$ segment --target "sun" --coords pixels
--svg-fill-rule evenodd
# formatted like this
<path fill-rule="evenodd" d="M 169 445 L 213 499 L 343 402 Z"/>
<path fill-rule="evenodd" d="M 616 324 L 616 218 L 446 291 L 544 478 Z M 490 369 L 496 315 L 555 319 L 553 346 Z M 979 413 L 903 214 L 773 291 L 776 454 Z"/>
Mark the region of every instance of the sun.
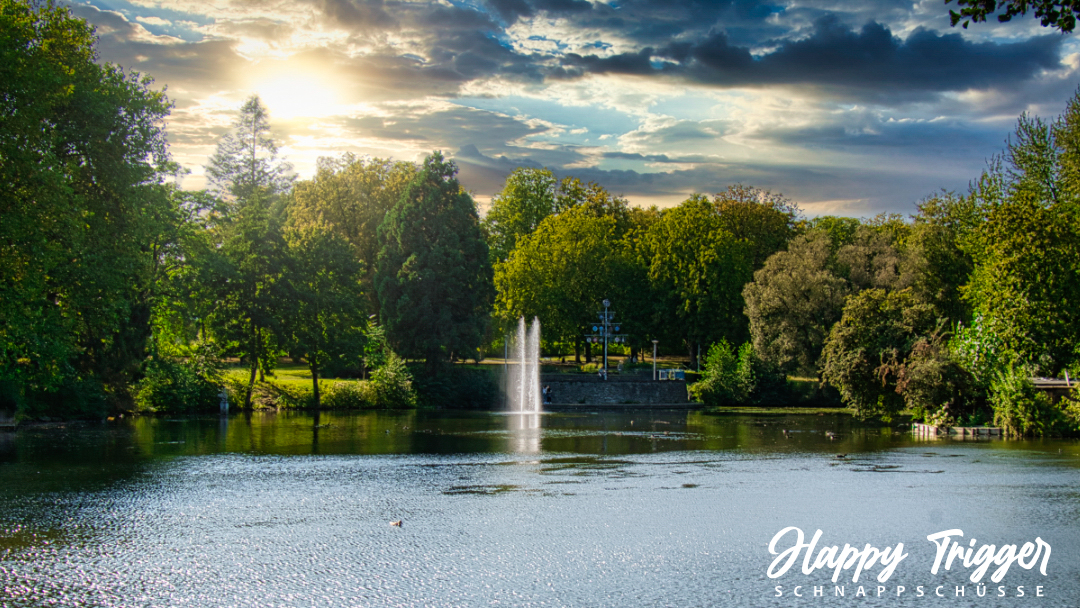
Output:
<path fill-rule="evenodd" d="M 338 93 L 324 81 L 316 76 L 303 73 L 291 72 L 286 74 L 278 73 L 255 84 L 254 88 L 269 111 L 272 118 L 290 119 L 297 118 L 320 117 L 334 114 L 338 109 Z"/>

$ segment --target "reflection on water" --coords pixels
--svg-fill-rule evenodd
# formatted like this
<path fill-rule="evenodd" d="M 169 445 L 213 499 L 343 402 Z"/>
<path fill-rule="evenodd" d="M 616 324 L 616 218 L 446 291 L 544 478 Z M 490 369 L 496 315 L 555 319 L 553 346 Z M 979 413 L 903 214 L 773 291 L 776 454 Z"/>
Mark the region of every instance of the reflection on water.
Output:
<path fill-rule="evenodd" d="M 1004 584 L 1028 586 L 1029 598 L 978 597 L 971 582 L 964 598 L 934 599 L 953 605 L 1074 605 L 1080 594 L 1080 448 L 1075 441 L 923 440 L 887 426 L 861 424 L 846 416 L 715 416 L 693 412 L 544 413 L 409 412 L 266 414 L 183 420 L 139 418 L 108 425 L 59 425 L 0 434 L 0 606 L 476 606 L 497 604 L 515 606 L 788 606 L 797 603 L 927 606 L 936 602 L 908 593 L 896 598 L 896 585 L 965 585 L 967 570 L 930 575 L 934 549 L 925 535 L 956 527 L 981 543 L 1021 543 L 1039 536 L 1054 547 L 1048 576 L 1014 567 Z M 910 555 L 887 585 L 889 596 L 858 597 L 849 576 L 847 598 L 775 598 L 775 584 L 833 586 L 830 574 L 767 579 L 769 539 L 787 525 L 823 532 L 823 544 L 904 544 Z M 1046 598 L 1030 597 L 1034 585 L 1043 585 Z"/>
<path fill-rule="evenodd" d="M 541 413 L 512 413 L 507 416 L 510 443 L 509 452 L 522 454 L 538 454 L 541 450 Z"/>

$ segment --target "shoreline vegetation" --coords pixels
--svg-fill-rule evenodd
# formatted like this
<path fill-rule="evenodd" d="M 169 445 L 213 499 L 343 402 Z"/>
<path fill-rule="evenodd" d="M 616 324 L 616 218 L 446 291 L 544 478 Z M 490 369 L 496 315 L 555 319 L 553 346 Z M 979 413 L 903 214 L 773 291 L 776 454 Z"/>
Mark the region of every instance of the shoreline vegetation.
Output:
<path fill-rule="evenodd" d="M 1032 376 L 1080 378 L 1080 96 L 1052 122 L 1022 114 L 1004 149 L 965 192 L 937 192 L 916 203 L 912 216 L 805 217 L 796 202 L 740 183 L 711 195 L 696 194 L 672 208 L 640 208 L 599 185 L 531 166 L 512 171 L 484 217 L 456 178 L 457 166 L 437 151 L 418 163 L 344 155 L 320 159 L 315 176 L 301 181 L 279 154 L 268 114 L 256 95 L 247 100 L 206 166 L 210 189 L 186 192 L 175 185 L 182 170 L 170 157 L 164 126 L 173 105 L 149 77 L 97 60 L 93 28 L 56 4 L 0 0 L 0 63 L 7 70 L 0 84 L 0 178 L 5 184 L 0 239 L 0 419 L 100 419 L 125 413 L 190 414 L 217 412 L 223 385 L 233 407 L 387 408 L 492 408 L 499 400 L 498 367 L 481 363 L 501 353 L 518 317 L 542 320 L 542 356 L 594 372 L 600 354 L 587 336 L 603 300 L 610 300 L 625 341 L 608 346 L 612 356 L 644 368 L 655 346 L 666 361 L 696 371 L 690 394 L 718 413 L 738 408 L 780 411 L 794 403 L 843 406 L 858 416 L 892 422 L 904 415 L 939 427 L 996 425 L 1015 436 L 1080 433 L 1080 387 L 1056 402 L 1034 388 Z"/>

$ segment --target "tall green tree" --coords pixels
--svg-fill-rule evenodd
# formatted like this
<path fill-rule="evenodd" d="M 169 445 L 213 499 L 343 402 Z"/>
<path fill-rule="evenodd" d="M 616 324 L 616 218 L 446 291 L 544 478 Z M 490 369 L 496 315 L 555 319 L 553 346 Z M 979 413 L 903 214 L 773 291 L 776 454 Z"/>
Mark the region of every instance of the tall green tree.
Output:
<path fill-rule="evenodd" d="M 751 263 L 755 269 L 760 268 L 769 256 L 785 248 L 790 240 L 795 236 L 799 213 L 798 207 L 784 196 L 737 183 L 728 187 L 725 191 L 714 195 L 712 202 L 719 216 L 721 228 L 744 242 L 751 256 Z"/>
<path fill-rule="evenodd" d="M 338 375 L 351 369 L 358 369 L 364 354 L 364 338 L 365 318 L 361 288 L 362 265 L 355 257 L 349 243 L 325 226 L 314 224 L 291 225 L 284 230 L 285 252 L 283 323 L 289 350 L 299 354 L 306 360 L 312 377 L 314 407 L 320 407 L 319 380 L 323 372 L 328 370 Z"/>
<path fill-rule="evenodd" d="M 739 344 L 748 338 L 747 320 L 743 313 L 742 288 L 753 276 L 753 251 L 747 241 L 736 237 L 723 227 L 723 221 L 714 204 L 702 196 L 694 196 L 674 208 L 664 211 L 642 240 L 643 255 L 648 264 L 648 276 L 663 310 L 670 311 L 660 331 L 668 341 L 677 340 L 685 345 L 694 359 L 699 348 L 725 339 Z"/>
<path fill-rule="evenodd" d="M 311 224 L 324 226 L 352 245 L 355 258 L 363 264 L 363 287 L 369 311 L 378 311 L 378 300 L 375 288 L 376 261 L 379 250 L 377 231 L 388 211 L 395 206 L 418 171 L 418 167 L 413 163 L 380 159 L 365 159 L 346 154 L 339 158 L 319 158 L 314 179 L 296 182 L 289 200 L 289 214 L 292 222 L 298 226 Z"/>
<path fill-rule="evenodd" d="M 99 414 L 107 396 L 115 408 L 131 403 L 127 389 L 145 352 L 156 262 L 154 244 L 172 230 L 169 195 L 161 182 L 169 161 L 163 127 L 170 105 L 163 92 L 154 90 L 150 79 L 97 60 L 93 28 L 57 4 L 1 0 L 0 9 L 0 178 L 4 185 L 0 200 L 0 344 L 0 399 L 15 403 L 30 415 L 38 405 L 71 414 Z"/>
<path fill-rule="evenodd" d="M 1035 373 L 1054 374 L 1080 358 L 1076 345 L 1080 342 L 1080 228 L 1080 204 L 1075 194 L 1080 192 L 1080 108 L 1080 95 L 1074 96 L 1062 116 L 1051 124 L 1022 115 L 1002 159 L 992 165 L 973 188 L 970 198 L 976 209 L 970 212 L 981 220 L 962 243 L 975 262 L 971 280 L 963 289 L 963 299 L 994 333 L 1009 355 L 1004 358 Z"/>
<path fill-rule="evenodd" d="M 820 353 L 834 323 L 840 320 L 845 300 L 851 289 L 848 282 L 831 270 L 831 238 L 823 230 L 813 230 L 792 240 L 787 250 L 771 255 L 761 269 L 755 272 L 754 281 L 745 285 L 743 293 L 754 349 L 762 359 L 779 366 L 786 372 L 816 375 Z"/>
<path fill-rule="evenodd" d="M 282 233 L 284 221 L 283 196 L 294 181 L 290 165 L 277 157 L 278 145 L 271 136 L 267 113 L 257 96 L 253 95 L 243 105 L 231 131 L 222 137 L 205 170 L 213 186 L 230 200 L 219 206 L 220 216 L 215 218 L 214 235 L 202 261 L 204 293 L 221 304 L 210 311 L 210 320 L 216 334 L 233 352 L 248 360 L 250 367 L 249 379 L 243 406 L 249 408 L 256 375 L 273 369 L 278 348 L 287 341 L 283 331 L 285 248 Z"/>
<path fill-rule="evenodd" d="M 507 261 L 497 264 L 495 268 L 495 283 L 497 291 L 496 313 L 505 320 L 512 321 L 520 317 L 541 319 L 545 339 L 574 343 L 579 357 L 583 334 L 597 319 L 596 314 L 605 298 L 610 299 L 620 314 L 625 310 L 632 284 L 632 260 L 617 238 L 615 217 L 597 216 L 584 206 L 578 206 L 544 219 L 533 233 L 522 238 Z"/>
<path fill-rule="evenodd" d="M 380 304 L 381 319 L 394 350 L 407 357 L 424 358 L 433 371 L 452 357 L 476 357 L 484 336 L 493 299 L 492 274 L 488 248 L 482 233 L 475 203 L 458 183 L 455 165 L 436 152 L 425 159 L 420 171 L 410 183 L 399 202 L 387 214 L 378 231 L 380 250 L 377 263 L 376 288 Z"/>
<path fill-rule="evenodd" d="M 512 172 L 506 179 L 503 189 L 492 198 L 491 206 L 482 222 L 487 238 L 493 264 L 507 259 L 520 238 L 534 231 L 542 220 L 556 211 L 558 182 L 551 170 L 526 167 L 520 167 Z"/>
<path fill-rule="evenodd" d="M 257 373 L 273 369 L 278 348 L 283 342 L 283 315 L 287 296 L 284 292 L 285 253 L 280 216 L 274 214 L 262 189 L 244 199 L 219 228 L 219 240 L 198 260 L 202 295 L 211 297 L 216 304 L 209 314 L 209 325 L 219 343 L 248 361 L 250 373 L 243 407 L 250 407 L 253 388 Z"/>
<path fill-rule="evenodd" d="M 239 116 L 232 126 L 232 130 L 223 135 L 219 141 L 215 152 L 205 169 L 211 185 L 219 191 L 240 200 L 253 196 L 258 189 L 270 194 L 279 194 L 288 190 L 295 178 L 290 164 L 278 158 L 278 145 L 270 133 L 269 114 L 257 95 L 252 95 L 241 107 Z"/>

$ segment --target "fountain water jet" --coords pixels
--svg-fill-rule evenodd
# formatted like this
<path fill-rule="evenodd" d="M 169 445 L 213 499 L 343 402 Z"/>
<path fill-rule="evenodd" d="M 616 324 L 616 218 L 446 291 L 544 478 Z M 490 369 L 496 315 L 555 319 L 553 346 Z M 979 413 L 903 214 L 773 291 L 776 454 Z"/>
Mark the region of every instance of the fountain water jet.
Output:
<path fill-rule="evenodd" d="M 539 371 L 540 337 L 540 323 L 538 318 L 534 318 L 527 331 L 524 317 L 519 318 L 517 333 L 512 343 L 512 350 L 516 363 L 507 367 L 509 371 L 506 381 L 505 391 L 511 411 L 526 413 L 538 413 L 542 410 Z"/>

